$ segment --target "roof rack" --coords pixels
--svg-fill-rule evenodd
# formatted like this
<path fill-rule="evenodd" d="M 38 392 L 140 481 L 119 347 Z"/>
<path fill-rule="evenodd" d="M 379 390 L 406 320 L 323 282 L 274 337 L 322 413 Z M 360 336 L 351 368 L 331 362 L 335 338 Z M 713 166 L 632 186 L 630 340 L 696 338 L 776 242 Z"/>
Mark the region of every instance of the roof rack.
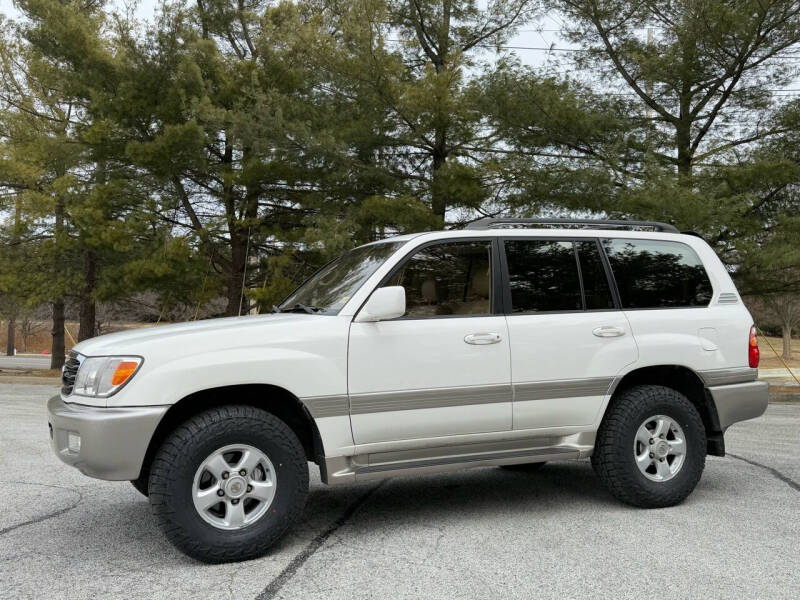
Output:
<path fill-rule="evenodd" d="M 523 218 L 487 217 L 466 225 L 466 229 L 474 230 L 478 229 L 521 228 L 530 228 L 596 229 L 646 231 L 680 233 L 676 227 L 666 223 L 654 221 L 614 220 L 601 219 Z"/>

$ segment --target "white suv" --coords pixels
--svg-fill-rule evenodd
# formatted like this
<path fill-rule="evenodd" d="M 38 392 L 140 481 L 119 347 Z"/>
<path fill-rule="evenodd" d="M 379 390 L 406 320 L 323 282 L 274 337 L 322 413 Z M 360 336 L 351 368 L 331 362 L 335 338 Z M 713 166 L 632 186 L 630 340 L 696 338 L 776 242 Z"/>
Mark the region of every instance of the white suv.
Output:
<path fill-rule="evenodd" d="M 532 469 L 550 460 L 590 458 L 600 479 L 618 500 L 640 507 L 666 507 L 684 500 L 701 477 L 706 454 L 725 455 L 723 433 L 732 423 L 762 415 L 768 403 L 768 385 L 757 380 L 758 351 L 752 320 L 723 264 L 704 240 L 661 223 L 618 221 L 558 221 L 487 219 L 464 230 L 406 235 L 358 247 L 320 269 L 271 314 L 212 320 L 119 333 L 88 340 L 76 346 L 64 369 L 62 392 L 48 402 L 51 442 L 59 458 L 92 477 L 129 481 L 151 500 L 152 510 L 168 538 L 189 555 L 210 562 L 247 559 L 264 553 L 301 514 L 308 489 L 308 460 L 318 464 L 323 483 L 334 484 L 473 466 L 501 465 Z"/>

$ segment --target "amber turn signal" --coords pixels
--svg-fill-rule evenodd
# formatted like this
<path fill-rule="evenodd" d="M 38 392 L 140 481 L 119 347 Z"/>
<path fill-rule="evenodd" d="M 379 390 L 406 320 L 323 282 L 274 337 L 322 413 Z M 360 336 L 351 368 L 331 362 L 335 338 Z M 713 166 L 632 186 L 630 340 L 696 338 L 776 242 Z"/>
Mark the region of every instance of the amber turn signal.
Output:
<path fill-rule="evenodd" d="M 139 366 L 139 363 L 131 361 L 124 361 L 119 363 L 112 377 L 111 382 L 112 386 L 118 386 L 122 384 L 130 378 Z"/>

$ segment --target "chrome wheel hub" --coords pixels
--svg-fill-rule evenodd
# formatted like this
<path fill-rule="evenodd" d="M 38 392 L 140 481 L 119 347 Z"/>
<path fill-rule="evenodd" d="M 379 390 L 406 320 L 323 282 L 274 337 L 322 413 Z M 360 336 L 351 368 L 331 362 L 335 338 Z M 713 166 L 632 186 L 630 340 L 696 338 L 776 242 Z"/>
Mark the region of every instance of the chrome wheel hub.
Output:
<path fill-rule="evenodd" d="M 668 443 L 664 441 L 661 441 L 654 445 L 654 449 L 655 457 L 660 459 L 666 457 L 669 453 L 670 447 Z"/>
<path fill-rule="evenodd" d="M 217 528 L 227 530 L 236 530 L 249 526 L 263 517 L 267 512 L 274 499 L 277 483 L 276 475 L 273 465 L 265 453 L 255 447 L 243 444 L 235 444 L 222 447 L 205 459 L 197 469 L 192 485 L 192 497 L 195 508 L 204 521 Z"/>
<path fill-rule="evenodd" d="M 673 418 L 663 415 L 655 415 L 645 420 L 637 430 L 633 448 L 635 461 L 641 473 L 651 481 L 662 482 L 672 479 L 680 470 L 685 460 L 686 452 L 686 441 L 682 429 Z"/>
<path fill-rule="evenodd" d="M 228 480 L 223 487 L 226 495 L 232 498 L 240 498 L 246 494 L 247 482 L 244 478 L 237 476 Z"/>

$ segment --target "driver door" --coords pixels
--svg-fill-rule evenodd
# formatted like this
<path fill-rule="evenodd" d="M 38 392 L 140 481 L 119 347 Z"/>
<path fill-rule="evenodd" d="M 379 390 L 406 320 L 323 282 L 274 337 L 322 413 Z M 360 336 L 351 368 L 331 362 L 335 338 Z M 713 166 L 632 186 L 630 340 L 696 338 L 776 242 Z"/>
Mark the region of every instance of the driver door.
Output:
<path fill-rule="evenodd" d="M 402 285 L 406 290 L 407 312 L 402 318 L 378 322 L 352 322 L 350 328 L 348 358 L 348 384 L 351 420 L 355 444 L 361 444 L 511 430 L 512 407 L 509 338 L 505 317 L 497 310 L 499 275 L 496 241 L 483 239 L 435 242 L 417 249 L 383 282 L 382 286 Z"/>

